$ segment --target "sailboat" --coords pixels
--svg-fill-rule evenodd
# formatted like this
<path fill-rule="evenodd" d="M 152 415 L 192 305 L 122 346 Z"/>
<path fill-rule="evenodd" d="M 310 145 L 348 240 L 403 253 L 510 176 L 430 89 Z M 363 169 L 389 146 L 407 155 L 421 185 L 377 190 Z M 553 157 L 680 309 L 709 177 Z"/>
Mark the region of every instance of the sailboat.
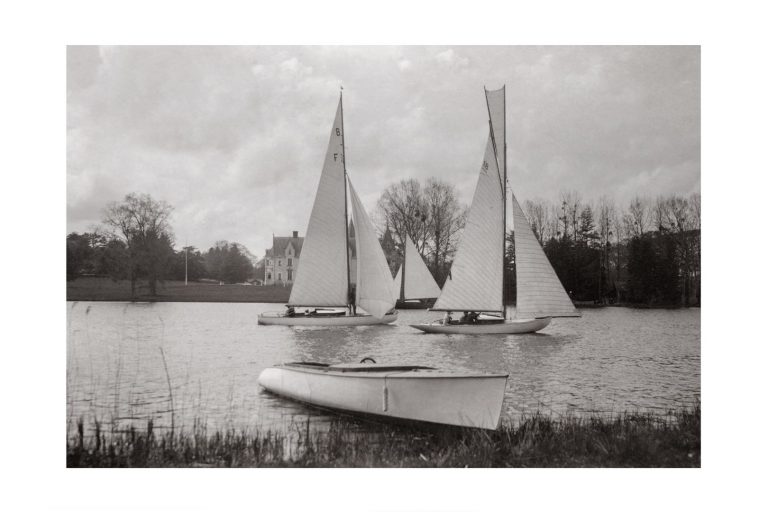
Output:
<path fill-rule="evenodd" d="M 494 91 L 485 90 L 490 128 L 483 161 L 463 235 L 447 281 L 432 310 L 446 312 L 444 317 L 431 323 L 411 326 L 428 333 L 501 334 L 515 334 L 536 332 L 546 327 L 554 317 L 576 317 L 580 316 L 567 294 L 534 234 L 515 196 L 511 194 L 512 215 L 514 234 L 517 293 L 514 316 L 504 300 L 506 287 L 504 268 L 507 194 L 505 120 L 505 87 Z M 452 319 L 451 312 L 473 312 L 458 320 Z"/>
<path fill-rule="evenodd" d="M 285 312 L 267 312 L 258 316 L 258 323 L 264 325 L 317 326 L 357 326 L 390 323 L 397 319 L 397 314 L 391 273 L 374 228 L 350 180 L 346 169 L 343 118 L 343 98 L 341 94 L 324 163 L 302 250 L 301 258 Z M 351 197 L 352 215 L 356 233 L 355 239 L 357 260 L 356 284 L 353 289 L 350 277 L 348 218 L 347 212 L 347 188 Z M 357 314 L 356 307 L 363 309 L 366 313 Z M 306 308 L 302 313 L 296 308 Z"/>
<path fill-rule="evenodd" d="M 440 289 L 411 239 L 406 234 L 404 257 L 403 261 L 394 280 L 394 284 L 397 301 L 395 306 L 399 309 L 425 309 L 431 305 L 440 294 Z"/>

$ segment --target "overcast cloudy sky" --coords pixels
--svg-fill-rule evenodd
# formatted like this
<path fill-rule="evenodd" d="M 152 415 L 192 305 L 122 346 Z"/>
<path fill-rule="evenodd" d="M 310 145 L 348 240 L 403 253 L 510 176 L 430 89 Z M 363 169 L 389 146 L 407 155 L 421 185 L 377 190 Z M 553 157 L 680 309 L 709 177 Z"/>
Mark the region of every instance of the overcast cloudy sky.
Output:
<path fill-rule="evenodd" d="M 589 200 L 607 194 L 623 205 L 633 196 L 700 191 L 700 52 L 698 47 L 69 47 L 67 58 L 67 230 L 84 232 L 99 222 L 104 205 L 131 192 L 146 192 L 175 206 L 172 222 L 178 247 L 186 243 L 205 249 L 221 239 L 240 242 L 261 257 L 272 236 L 305 231 L 338 99 L 339 85 L 343 85 L 348 170 L 355 187 L 370 212 L 383 189 L 402 178 L 440 177 L 457 186 L 461 200 L 469 203 L 482 159 L 488 130 L 483 87 L 507 86 L 508 162 L 510 183 L 519 199 L 556 199 L 561 190 L 576 190 Z"/>

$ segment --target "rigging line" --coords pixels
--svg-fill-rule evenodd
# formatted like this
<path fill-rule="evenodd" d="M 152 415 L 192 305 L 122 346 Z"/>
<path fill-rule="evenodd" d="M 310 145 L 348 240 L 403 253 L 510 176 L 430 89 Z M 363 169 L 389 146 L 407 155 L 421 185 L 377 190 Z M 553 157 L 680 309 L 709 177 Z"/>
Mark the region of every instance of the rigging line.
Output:
<path fill-rule="evenodd" d="M 346 258 L 347 297 L 346 301 L 348 306 L 352 305 L 350 298 L 351 289 L 350 274 L 350 267 L 349 254 L 350 250 L 349 243 L 349 221 L 347 207 L 348 209 L 347 186 L 348 176 L 346 166 L 346 157 L 345 138 L 343 116 L 343 87 L 341 87 L 340 94 L 341 126 L 342 148 L 342 162 L 344 174 L 343 187 L 344 185 L 344 211 L 345 233 L 345 247 L 344 247 Z"/>

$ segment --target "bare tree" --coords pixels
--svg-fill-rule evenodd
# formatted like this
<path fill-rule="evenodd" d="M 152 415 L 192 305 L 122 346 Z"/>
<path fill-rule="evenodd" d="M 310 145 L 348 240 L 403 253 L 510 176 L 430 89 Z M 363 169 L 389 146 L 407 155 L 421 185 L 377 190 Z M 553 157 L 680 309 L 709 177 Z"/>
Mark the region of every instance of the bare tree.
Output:
<path fill-rule="evenodd" d="M 627 214 L 623 218 L 625 230 L 630 237 L 641 237 L 649 229 L 650 217 L 650 213 L 649 202 L 647 198 L 643 198 L 636 196 L 630 203 Z"/>
<path fill-rule="evenodd" d="M 560 191 L 560 197 L 562 213 L 563 231 L 563 236 L 568 237 L 568 228 L 570 224 L 574 240 L 576 242 L 577 230 L 577 226 L 578 218 L 581 212 L 582 202 L 581 194 L 577 190 Z"/>
<path fill-rule="evenodd" d="M 598 232 L 601 251 L 600 273 L 599 294 L 599 299 L 602 300 L 604 295 L 609 288 L 609 284 L 611 273 L 611 253 L 613 234 L 615 227 L 616 211 L 614 201 L 606 196 L 601 196 L 598 202 L 597 210 L 598 214 Z M 602 281 L 604 276 L 605 282 Z"/>
<path fill-rule="evenodd" d="M 427 257 L 433 272 L 439 273 L 455 252 L 459 234 L 464 225 L 466 217 L 466 209 L 459 203 L 453 186 L 441 180 L 430 178 L 423 189 L 415 179 L 404 180 L 392 185 L 385 190 L 378 202 L 377 218 L 381 225 L 386 225 L 394 235 L 395 240 L 400 249 L 400 253 L 394 259 L 402 258 L 402 249 L 405 239 L 409 236 L 413 241 L 420 254 Z"/>
<path fill-rule="evenodd" d="M 422 193 L 420 184 L 414 179 L 408 179 L 389 186 L 384 192 L 378 201 L 379 217 L 385 221 L 394 233 L 397 242 L 402 245 L 407 237 L 411 238 L 421 253 L 426 243 L 428 213 L 429 209 Z"/>
<path fill-rule="evenodd" d="M 129 256 L 128 274 L 131 281 L 131 290 L 133 296 L 138 278 L 145 277 L 149 283 L 150 295 L 156 295 L 156 282 L 161 279 L 173 253 L 173 235 L 169 220 L 173 208 L 164 201 L 156 201 L 148 194 L 138 194 L 132 193 L 127 195 L 122 202 L 112 202 L 103 211 L 103 222 L 107 227 L 112 236 L 122 240 L 128 246 Z"/>
<path fill-rule="evenodd" d="M 524 211 L 530 222 L 533 231 L 539 242 L 543 244 L 547 239 L 547 235 L 549 221 L 548 217 L 550 210 L 549 205 L 544 201 L 540 199 L 533 200 L 525 200 L 523 207 Z"/>
<path fill-rule="evenodd" d="M 424 199 L 428 210 L 427 239 L 430 249 L 430 259 L 436 272 L 444 266 L 447 260 L 452 259 L 457 247 L 459 234 L 465 225 L 467 213 L 467 208 L 462 206 L 457 199 L 454 186 L 434 178 L 429 178 L 424 191 Z"/>

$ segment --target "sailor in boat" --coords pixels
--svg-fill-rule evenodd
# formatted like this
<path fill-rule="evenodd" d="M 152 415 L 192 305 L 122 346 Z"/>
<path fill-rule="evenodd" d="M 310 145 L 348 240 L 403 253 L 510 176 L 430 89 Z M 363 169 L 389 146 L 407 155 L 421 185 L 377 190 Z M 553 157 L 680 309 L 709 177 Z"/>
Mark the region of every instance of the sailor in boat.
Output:
<path fill-rule="evenodd" d="M 477 312 L 464 311 L 463 315 L 460 319 L 458 323 L 461 324 L 477 324 L 479 315 Z"/>
<path fill-rule="evenodd" d="M 452 321 L 451 313 L 450 311 L 446 311 L 444 316 L 443 319 L 443 325 L 449 325 Z"/>
<path fill-rule="evenodd" d="M 286 316 L 289 317 L 295 317 L 295 308 L 292 306 L 288 306 L 287 309 Z"/>
<path fill-rule="evenodd" d="M 351 317 L 356 315 L 355 292 L 355 288 L 351 286 L 349 287 L 348 296 L 348 306 L 350 313 Z"/>

